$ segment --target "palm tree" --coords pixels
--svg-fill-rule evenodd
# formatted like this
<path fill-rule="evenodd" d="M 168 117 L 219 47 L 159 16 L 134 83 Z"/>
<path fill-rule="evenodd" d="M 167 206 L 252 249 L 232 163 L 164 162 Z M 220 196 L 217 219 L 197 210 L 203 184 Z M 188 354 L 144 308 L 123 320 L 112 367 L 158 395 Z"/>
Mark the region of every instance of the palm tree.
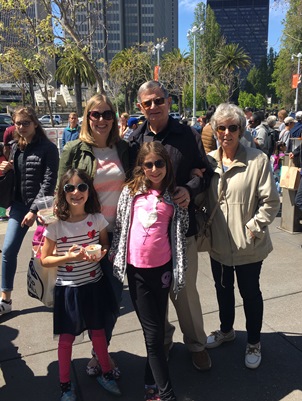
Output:
<path fill-rule="evenodd" d="M 169 90 L 171 94 L 177 95 L 178 99 L 179 112 L 182 113 L 182 103 L 183 93 L 184 89 L 188 82 L 191 74 L 190 73 L 192 64 L 189 55 L 185 52 L 181 53 L 180 49 L 174 49 L 173 51 L 164 55 L 161 63 L 160 80 L 164 82 Z"/>
<path fill-rule="evenodd" d="M 235 83 L 239 78 L 240 69 L 247 69 L 250 65 L 250 58 L 248 54 L 241 48 L 239 48 L 239 44 L 232 43 L 228 44 L 217 50 L 215 59 L 213 63 L 213 66 L 217 71 L 220 76 L 221 81 L 228 86 L 228 101 L 230 100 L 235 90 Z"/>
<path fill-rule="evenodd" d="M 82 115 L 82 84 L 89 85 L 93 85 L 97 82 L 94 74 L 89 65 L 82 55 L 78 52 L 72 49 L 69 54 L 65 53 L 63 57 L 58 61 L 58 67 L 56 72 L 55 77 L 65 85 L 69 87 L 74 87 L 76 102 L 76 107 L 78 115 Z"/>

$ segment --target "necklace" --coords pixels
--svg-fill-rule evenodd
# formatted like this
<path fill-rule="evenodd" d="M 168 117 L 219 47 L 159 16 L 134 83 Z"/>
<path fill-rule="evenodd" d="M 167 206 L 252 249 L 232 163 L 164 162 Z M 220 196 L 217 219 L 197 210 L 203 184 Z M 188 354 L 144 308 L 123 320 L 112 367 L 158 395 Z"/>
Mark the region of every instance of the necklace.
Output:
<path fill-rule="evenodd" d="M 157 210 L 157 203 L 161 202 L 163 197 L 159 196 L 155 198 L 153 202 L 152 210 L 149 212 L 142 208 L 138 208 L 138 219 L 142 226 L 145 232 L 143 244 L 144 245 L 146 241 L 147 237 L 150 237 L 149 231 L 152 225 L 156 222 L 158 217 Z"/>

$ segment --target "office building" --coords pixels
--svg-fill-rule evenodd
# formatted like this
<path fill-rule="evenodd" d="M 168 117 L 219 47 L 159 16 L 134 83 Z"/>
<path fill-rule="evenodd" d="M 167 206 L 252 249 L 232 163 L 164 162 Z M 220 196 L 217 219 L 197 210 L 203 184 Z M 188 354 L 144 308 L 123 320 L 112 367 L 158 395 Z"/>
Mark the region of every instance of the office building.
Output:
<path fill-rule="evenodd" d="M 269 0 L 208 0 L 206 4 L 211 7 L 215 14 L 216 19 L 221 28 L 221 32 L 226 38 L 228 43 L 238 43 L 250 56 L 252 65 L 259 67 L 261 62 L 267 55 L 269 11 Z"/>
<path fill-rule="evenodd" d="M 77 23 L 79 27 L 80 35 L 84 38 L 86 37 L 91 49 L 93 59 L 104 59 L 106 63 L 110 64 L 111 60 L 119 51 L 132 46 L 146 42 L 152 42 L 156 44 L 158 39 L 168 38 L 165 47 L 165 51 L 169 52 L 178 47 L 178 0 L 110 0 L 109 4 L 101 0 L 97 0 L 87 4 L 87 9 L 83 8 L 77 12 Z"/>

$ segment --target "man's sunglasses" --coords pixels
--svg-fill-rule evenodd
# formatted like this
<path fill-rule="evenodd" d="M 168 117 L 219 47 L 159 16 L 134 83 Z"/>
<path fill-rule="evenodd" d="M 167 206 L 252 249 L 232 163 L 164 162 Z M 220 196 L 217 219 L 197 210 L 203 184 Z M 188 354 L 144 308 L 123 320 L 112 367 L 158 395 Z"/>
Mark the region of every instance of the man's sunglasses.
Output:
<path fill-rule="evenodd" d="M 288 126 L 294 122 L 288 122 L 290 123 L 285 123 L 285 126 Z"/>
<path fill-rule="evenodd" d="M 163 105 L 165 103 L 165 99 L 167 98 L 162 97 L 160 98 L 156 98 L 154 99 L 141 102 L 141 104 L 144 109 L 148 109 L 151 108 L 152 104 L 152 103 L 157 106 Z"/>
<path fill-rule="evenodd" d="M 107 110 L 102 113 L 101 113 L 97 111 L 89 111 L 88 114 L 88 118 L 93 121 L 99 120 L 101 117 L 105 120 L 111 120 L 114 118 L 115 114 L 114 112 L 110 110 Z"/>
<path fill-rule="evenodd" d="M 221 125 L 220 124 L 217 128 L 217 132 L 222 133 L 224 133 L 228 128 L 228 131 L 232 133 L 236 132 L 239 128 L 239 126 L 234 124 L 235 125 L 229 125 L 228 127 Z"/>
<path fill-rule="evenodd" d="M 153 168 L 154 165 L 155 167 L 161 169 L 159 168 L 164 168 L 166 165 L 165 161 L 163 159 L 159 159 L 157 160 L 153 163 L 154 162 L 147 162 L 143 163 L 143 167 L 148 170 L 154 169 Z"/>
<path fill-rule="evenodd" d="M 65 184 L 64 187 L 64 192 L 69 193 L 71 193 L 75 191 L 76 188 L 79 192 L 85 192 L 87 191 L 89 187 L 88 184 L 84 183 L 81 183 L 77 185 L 76 186 L 72 184 Z"/>

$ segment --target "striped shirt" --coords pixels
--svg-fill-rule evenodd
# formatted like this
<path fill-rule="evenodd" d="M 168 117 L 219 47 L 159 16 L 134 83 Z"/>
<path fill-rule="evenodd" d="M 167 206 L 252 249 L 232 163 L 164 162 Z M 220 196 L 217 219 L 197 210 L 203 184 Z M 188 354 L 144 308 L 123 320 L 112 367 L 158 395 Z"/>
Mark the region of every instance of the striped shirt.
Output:
<path fill-rule="evenodd" d="M 93 147 L 93 151 L 97 161 L 97 168 L 94 180 L 94 186 L 97 192 L 101 206 L 101 211 L 108 222 L 107 230 L 113 233 L 116 218 L 117 206 L 118 200 L 122 190 L 122 187 L 125 181 L 125 173 L 121 162 L 118 156 L 117 150 L 115 146 L 111 148 L 108 147 L 104 148 L 99 148 Z"/>
<path fill-rule="evenodd" d="M 70 222 L 58 220 L 48 225 L 43 235 L 56 243 L 56 252 L 59 256 L 63 256 L 69 249 L 72 245 L 77 244 L 79 248 L 94 244 L 99 244 L 99 237 L 100 233 L 108 224 L 103 215 L 99 213 L 95 214 L 90 214 L 83 220 L 79 222 Z M 84 260 L 80 261 L 69 262 L 63 265 L 58 266 L 58 271 L 56 283 L 57 286 L 70 286 L 74 287 L 84 285 L 88 283 L 98 281 L 102 276 L 100 262 L 93 262 Z"/>

